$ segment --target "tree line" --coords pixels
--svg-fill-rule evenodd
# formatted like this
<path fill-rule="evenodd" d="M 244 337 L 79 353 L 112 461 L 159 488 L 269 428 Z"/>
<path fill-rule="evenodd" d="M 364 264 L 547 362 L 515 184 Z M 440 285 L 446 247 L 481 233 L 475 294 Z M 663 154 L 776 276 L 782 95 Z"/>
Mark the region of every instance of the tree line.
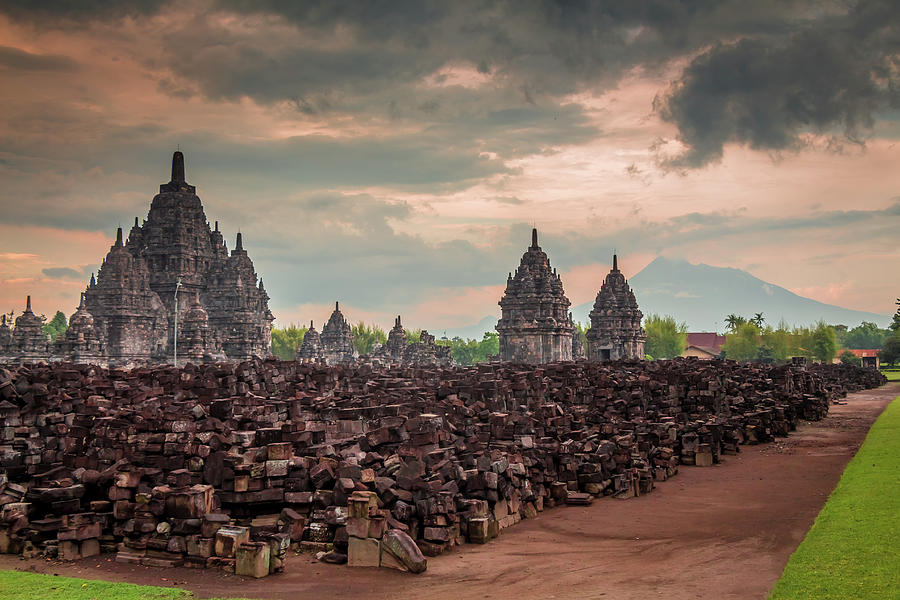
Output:
<path fill-rule="evenodd" d="M 444 338 L 435 341 L 437 345 L 450 347 L 452 357 L 458 365 L 471 365 L 489 360 L 490 357 L 499 354 L 499 335 L 495 332 L 486 332 L 480 340 L 457 337 L 450 339 Z M 293 360 L 296 355 L 297 349 L 301 346 L 308 327 L 291 324 L 284 328 L 273 327 L 271 351 L 274 355 L 283 360 Z M 351 332 L 355 348 L 360 355 L 366 355 L 371 353 L 376 344 L 384 344 L 387 340 L 387 332 L 376 324 L 369 324 L 359 322 L 351 326 Z M 422 329 L 404 329 L 408 344 L 416 343 L 421 340 Z"/>
<path fill-rule="evenodd" d="M 858 349 L 878 350 L 882 363 L 895 364 L 900 358 L 900 298 L 897 302 L 898 308 L 888 328 L 882 330 L 875 323 L 863 322 L 855 328 L 849 328 L 845 325 L 830 325 L 822 321 L 806 327 L 792 327 L 783 321 L 774 327 L 767 324 L 763 313 L 755 313 L 751 318 L 731 313 L 725 317 L 726 331 L 721 357 L 742 361 L 785 362 L 795 355 L 822 362 L 831 362 L 838 356 L 843 363 L 860 364 L 860 358 L 849 350 Z M 646 334 L 645 353 L 648 359 L 672 358 L 684 355 L 687 339 L 687 324 L 677 322 L 674 317 L 650 314 L 644 320 L 643 325 Z"/>

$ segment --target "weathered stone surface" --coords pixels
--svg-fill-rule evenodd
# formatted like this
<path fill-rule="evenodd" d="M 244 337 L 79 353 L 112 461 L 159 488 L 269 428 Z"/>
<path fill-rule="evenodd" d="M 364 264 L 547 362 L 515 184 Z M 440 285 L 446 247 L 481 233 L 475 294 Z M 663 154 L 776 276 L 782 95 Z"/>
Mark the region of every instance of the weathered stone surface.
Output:
<path fill-rule="evenodd" d="M 367 538 L 358 538 L 352 537 L 349 539 L 348 552 L 348 565 L 352 567 L 379 567 L 381 555 L 381 541 L 377 539 Z"/>
<path fill-rule="evenodd" d="M 722 454 L 738 452 L 743 443 L 765 443 L 789 433 L 801 419 L 819 419 L 826 415 L 830 401 L 848 392 L 885 381 L 875 370 L 835 365 L 766 366 L 678 359 L 671 361 L 566 362 L 536 366 L 492 364 L 467 368 L 336 366 L 270 360 L 127 370 L 68 364 L 26 364 L 0 373 L 0 547 L 16 553 L 77 556 L 117 542 L 118 561 L 157 566 L 185 565 L 235 570 L 235 548 L 246 541 L 265 542 L 270 548 L 269 572 L 283 569 L 282 554 L 290 542 L 305 550 L 346 555 L 357 538 L 371 545 L 403 531 L 425 555 L 439 555 L 465 540 L 482 543 L 548 507 L 606 496 L 625 499 L 652 492 L 654 483 L 676 475 L 680 466 L 715 464 Z M 378 561 L 397 569 L 398 563 L 380 551 Z M 374 553 L 363 550 L 361 562 L 375 565 Z"/>
<path fill-rule="evenodd" d="M 500 360 L 520 363 L 538 364 L 572 360 L 574 324 L 568 311 L 570 302 L 565 295 L 560 277 L 551 266 L 547 256 L 538 245 L 536 228 L 532 233 L 532 243 L 523 256 L 516 272 L 509 275 L 505 292 L 499 303 L 502 313 L 495 330 L 499 332 Z"/>
<path fill-rule="evenodd" d="M 211 231 L 195 187 L 185 182 L 183 153 L 174 153 L 171 181 L 161 185 L 159 194 L 154 197 L 146 220 L 141 225 L 137 218 L 125 241 L 121 227 L 96 277 L 92 275 L 67 336 L 50 345 L 29 305 L 5 342 L 5 333 L 0 326 L 0 359 L 15 362 L 40 359 L 69 360 L 79 363 L 134 365 L 171 360 L 175 342 L 175 294 L 178 281 L 179 350 L 184 359 L 199 362 L 269 355 L 272 316 L 266 291 L 242 245 L 241 233 L 237 234 L 236 248 L 229 254 L 217 226 Z"/>
<path fill-rule="evenodd" d="M 261 578 L 269 575 L 271 549 L 269 544 L 262 542 L 246 542 L 241 544 L 236 548 L 236 552 L 235 574 L 257 578 Z"/>
<path fill-rule="evenodd" d="M 382 556 L 388 554 L 394 558 L 408 570 L 414 573 L 419 573 L 424 572 L 427 568 L 427 560 L 422 553 L 414 541 L 407 533 L 397 530 L 389 530 L 384 535 L 381 542 L 382 546 Z M 395 568 L 393 564 L 388 565 Z"/>
<path fill-rule="evenodd" d="M 636 299 L 624 276 L 618 269 L 617 256 L 613 255 L 613 268 L 606 277 L 598 293 L 590 316 L 591 326 L 586 335 L 588 343 L 588 359 L 594 361 L 626 359 L 644 359 L 644 351 L 645 333 L 641 327 L 642 313 L 638 307 Z"/>

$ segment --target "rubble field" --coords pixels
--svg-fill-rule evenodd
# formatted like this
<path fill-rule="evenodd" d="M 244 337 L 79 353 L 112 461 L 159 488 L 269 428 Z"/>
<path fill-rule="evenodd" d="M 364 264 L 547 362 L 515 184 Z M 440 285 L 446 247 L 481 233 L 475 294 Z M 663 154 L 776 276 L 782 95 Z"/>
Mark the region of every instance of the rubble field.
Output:
<path fill-rule="evenodd" d="M 62 363 L 28 364 L 0 372 L 0 552 L 71 560 L 114 551 L 116 562 L 161 567 L 190 566 L 259 577 L 282 571 L 289 547 L 315 553 L 320 560 L 359 566 L 379 566 L 417 573 L 427 569 L 427 559 L 462 543 L 485 543 L 504 529 L 556 505 L 588 505 L 601 495 L 623 498 L 645 495 L 684 465 L 708 467 L 747 444 L 766 443 L 787 435 L 801 421 L 826 417 L 831 403 L 853 391 L 882 385 L 884 377 L 874 371 L 840 365 L 768 366 L 697 360 L 558 363 L 540 366 L 489 364 L 470 368 L 333 366 L 255 360 L 240 363 L 120 370 Z"/>

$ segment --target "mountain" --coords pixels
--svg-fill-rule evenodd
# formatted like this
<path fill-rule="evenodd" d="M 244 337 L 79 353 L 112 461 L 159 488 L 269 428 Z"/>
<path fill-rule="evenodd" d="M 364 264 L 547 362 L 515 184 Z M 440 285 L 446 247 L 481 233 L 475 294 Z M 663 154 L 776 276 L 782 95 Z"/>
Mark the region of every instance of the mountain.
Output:
<path fill-rule="evenodd" d="M 790 325 L 809 325 L 821 319 L 830 324 L 844 324 L 852 328 L 863 321 L 873 322 L 885 328 L 891 320 L 891 316 L 847 309 L 800 296 L 776 285 L 768 283 L 740 269 L 717 267 L 658 257 L 628 281 L 644 314 L 673 315 L 679 322 L 686 321 L 689 331 L 723 331 L 725 316 L 732 313 L 749 318 L 759 311 L 763 313 L 767 323 L 774 325 L 783 319 Z M 577 321 L 588 322 L 588 314 L 594 305 L 593 301 L 573 308 L 573 316 Z"/>

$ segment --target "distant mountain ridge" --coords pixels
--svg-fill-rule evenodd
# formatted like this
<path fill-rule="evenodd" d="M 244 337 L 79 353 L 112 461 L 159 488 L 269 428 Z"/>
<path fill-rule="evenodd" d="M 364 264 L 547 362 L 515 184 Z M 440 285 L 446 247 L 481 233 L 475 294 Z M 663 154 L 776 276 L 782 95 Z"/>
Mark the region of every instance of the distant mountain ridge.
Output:
<path fill-rule="evenodd" d="M 889 315 L 847 309 L 800 296 L 782 287 L 768 283 L 740 269 L 712 266 L 658 257 L 629 280 L 643 314 L 673 315 L 678 321 L 687 323 L 689 331 L 723 331 L 725 316 L 732 313 L 749 318 L 758 312 L 762 312 L 767 323 L 775 325 L 784 320 L 790 325 L 809 325 L 821 319 L 832 324 L 844 324 L 852 328 L 863 321 L 873 322 L 885 328 L 892 319 Z M 594 301 L 574 307 L 573 315 L 576 321 L 586 322 Z"/>

